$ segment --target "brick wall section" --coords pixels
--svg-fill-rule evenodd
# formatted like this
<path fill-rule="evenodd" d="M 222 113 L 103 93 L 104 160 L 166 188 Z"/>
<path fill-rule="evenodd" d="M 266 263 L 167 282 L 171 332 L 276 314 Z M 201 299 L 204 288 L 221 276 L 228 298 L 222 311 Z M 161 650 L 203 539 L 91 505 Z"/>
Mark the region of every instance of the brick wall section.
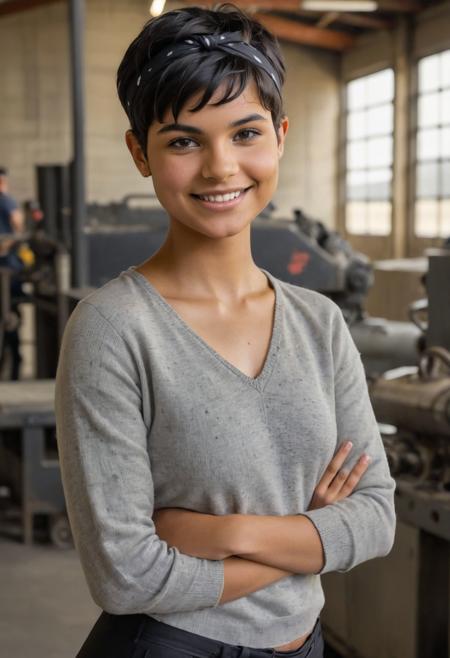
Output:
<path fill-rule="evenodd" d="M 2 62 L 0 73 L 1 100 L 0 107 L 0 163 L 9 168 L 11 175 L 11 189 L 20 201 L 33 197 L 35 193 L 35 182 L 34 163 L 66 162 L 70 152 L 69 113 L 68 43 L 66 5 L 63 3 L 0 18 L 0 58 Z"/>
<path fill-rule="evenodd" d="M 284 155 L 281 166 L 279 188 L 274 202 L 279 206 L 279 215 L 291 216 L 292 208 L 296 207 L 334 227 L 336 207 L 337 152 L 338 140 L 339 90 L 339 57 L 333 53 L 329 53 L 318 49 L 310 49 L 291 44 L 282 44 L 287 70 L 287 76 L 285 90 L 286 110 L 290 120 L 290 127 Z"/>

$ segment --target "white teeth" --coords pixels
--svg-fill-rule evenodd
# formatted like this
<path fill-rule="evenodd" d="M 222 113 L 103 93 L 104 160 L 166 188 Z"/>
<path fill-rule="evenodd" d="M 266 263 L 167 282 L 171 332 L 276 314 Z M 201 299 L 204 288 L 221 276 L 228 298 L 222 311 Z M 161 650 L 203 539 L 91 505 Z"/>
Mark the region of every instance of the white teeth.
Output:
<path fill-rule="evenodd" d="M 241 191 L 236 191 L 231 193 L 215 195 L 199 195 L 201 199 L 206 201 L 219 203 L 229 201 L 234 199 L 241 195 Z"/>

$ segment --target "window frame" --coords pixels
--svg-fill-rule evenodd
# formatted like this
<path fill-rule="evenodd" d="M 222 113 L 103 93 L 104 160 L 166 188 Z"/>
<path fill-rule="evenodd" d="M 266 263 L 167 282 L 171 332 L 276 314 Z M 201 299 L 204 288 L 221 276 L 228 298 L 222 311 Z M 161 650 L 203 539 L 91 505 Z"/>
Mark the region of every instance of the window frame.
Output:
<path fill-rule="evenodd" d="M 396 144 L 395 139 L 396 121 L 397 78 L 395 66 L 391 63 L 385 61 L 351 76 L 343 80 L 341 94 L 341 104 L 342 110 L 340 135 L 341 135 L 339 168 L 341 172 L 339 185 L 340 213 L 341 220 L 339 223 L 348 237 L 356 240 L 360 239 L 387 240 L 392 236 L 393 230 L 395 207 L 394 191 L 395 187 L 395 160 Z M 392 131 L 382 136 L 390 136 L 392 145 L 391 161 L 388 166 L 391 171 L 391 179 L 389 184 L 390 195 L 386 202 L 390 203 L 390 230 L 386 233 L 358 233 L 350 232 L 347 222 L 348 218 L 347 209 L 348 200 L 347 189 L 347 175 L 350 170 L 348 166 L 347 155 L 349 142 L 348 129 L 348 117 L 350 113 L 348 102 L 348 85 L 357 80 L 368 77 L 386 70 L 391 70 L 393 77 L 392 118 Z M 369 204 L 370 200 L 365 199 L 365 203 Z M 368 136 L 364 140 L 368 142 Z M 365 108 L 370 109 L 370 105 Z"/>
<path fill-rule="evenodd" d="M 408 228 L 409 240 L 411 247 L 408 251 L 412 252 L 412 254 L 420 253 L 424 246 L 440 246 L 444 238 L 440 235 L 430 236 L 420 236 L 416 234 L 416 204 L 418 200 L 417 191 L 417 186 L 418 164 L 425 161 L 418 159 L 418 144 L 419 124 L 418 119 L 419 99 L 421 95 L 419 91 L 419 65 L 421 60 L 435 55 L 439 55 L 445 52 L 450 52 L 450 39 L 445 43 L 441 42 L 432 47 L 414 53 L 411 64 L 412 68 L 411 76 L 410 99 L 409 109 L 410 115 L 410 131 L 409 146 L 410 166 L 409 187 L 408 204 L 409 208 L 408 217 Z M 441 202 L 444 197 L 439 196 L 432 199 L 435 201 Z M 450 90 L 450 85 L 444 88 Z M 437 162 L 441 162 L 444 160 L 440 158 Z M 429 162 L 436 162 L 435 159 Z M 443 124 L 438 124 L 439 128 Z"/>

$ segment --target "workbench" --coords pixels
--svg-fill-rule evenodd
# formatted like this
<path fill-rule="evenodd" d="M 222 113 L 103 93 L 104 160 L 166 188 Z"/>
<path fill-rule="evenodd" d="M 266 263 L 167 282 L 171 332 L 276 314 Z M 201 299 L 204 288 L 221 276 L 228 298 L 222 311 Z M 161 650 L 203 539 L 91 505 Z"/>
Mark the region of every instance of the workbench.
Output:
<path fill-rule="evenodd" d="M 35 515 L 41 514 L 50 516 L 50 537 L 55 544 L 63 546 L 70 541 L 70 531 L 65 510 L 65 504 L 58 459 L 56 442 L 54 408 L 54 395 L 55 383 L 53 379 L 24 381 L 0 382 L 0 457 L 3 463 L 3 471 L 0 475 L 12 492 L 12 503 L 19 504 L 23 539 L 26 544 L 33 543 L 33 520 Z"/>

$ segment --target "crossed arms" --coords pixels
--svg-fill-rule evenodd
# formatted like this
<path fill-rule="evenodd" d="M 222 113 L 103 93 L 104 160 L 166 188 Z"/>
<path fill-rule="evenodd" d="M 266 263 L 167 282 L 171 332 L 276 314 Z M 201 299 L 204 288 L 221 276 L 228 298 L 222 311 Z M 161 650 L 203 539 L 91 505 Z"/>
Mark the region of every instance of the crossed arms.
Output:
<path fill-rule="evenodd" d="M 184 553 L 195 557 L 216 560 L 224 559 L 224 589 L 219 603 L 224 603 L 246 595 L 294 573 L 319 573 L 324 566 L 325 558 L 320 536 L 311 520 L 303 515 L 272 516 L 235 514 L 220 516 L 200 513 L 180 508 L 163 508 L 155 511 L 152 517 L 158 536 Z M 350 495 L 370 464 L 363 454 L 350 472 L 341 468 L 352 447 L 348 441 L 340 447 L 318 484 L 308 509 L 318 509 L 343 499 Z"/>

